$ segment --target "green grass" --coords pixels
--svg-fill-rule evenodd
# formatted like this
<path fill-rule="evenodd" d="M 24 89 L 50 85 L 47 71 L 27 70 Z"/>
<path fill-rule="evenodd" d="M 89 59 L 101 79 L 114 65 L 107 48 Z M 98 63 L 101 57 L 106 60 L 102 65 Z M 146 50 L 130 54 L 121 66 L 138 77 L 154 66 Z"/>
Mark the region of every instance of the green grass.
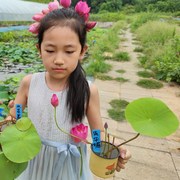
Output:
<path fill-rule="evenodd" d="M 148 71 L 144 70 L 146 71 L 141 71 L 137 72 L 137 75 L 141 77 L 146 78 L 154 77 L 154 73 L 149 71 Z"/>
<path fill-rule="evenodd" d="M 121 42 L 127 41 L 127 38 L 121 38 Z"/>
<path fill-rule="evenodd" d="M 31 24 L 33 20 L 31 21 L 0 21 L 0 27 L 13 26 L 27 25 L 30 25 Z"/>
<path fill-rule="evenodd" d="M 113 57 L 113 60 L 116 61 L 120 62 L 121 61 L 129 61 L 130 59 L 130 57 L 128 53 L 126 52 L 116 52 Z"/>
<path fill-rule="evenodd" d="M 143 52 L 143 48 L 141 47 L 136 47 L 134 50 L 134 52 Z"/>
<path fill-rule="evenodd" d="M 116 22 L 120 20 L 125 20 L 126 16 L 120 12 L 107 12 L 105 13 L 91 14 L 90 17 L 91 20 L 101 22 Z"/>
<path fill-rule="evenodd" d="M 141 81 L 140 79 L 137 83 L 138 86 L 148 89 L 159 89 L 163 87 L 163 84 L 162 83 L 155 80 L 143 79 Z"/>
<path fill-rule="evenodd" d="M 124 111 L 126 107 L 126 106 L 130 103 L 124 100 L 118 99 L 120 100 L 116 99 L 115 99 L 111 101 L 110 104 L 112 107 L 112 109 L 109 109 L 108 112 L 109 117 L 113 118 L 112 119 L 117 121 L 121 121 L 125 120 L 125 118 Z"/>
<path fill-rule="evenodd" d="M 120 77 L 114 78 L 108 75 L 106 75 L 102 73 L 97 73 L 95 76 L 95 78 L 105 81 L 108 80 L 116 80 L 114 81 L 123 82 L 121 83 L 126 82 L 130 80 Z"/>
<path fill-rule="evenodd" d="M 111 68 L 111 65 L 107 64 L 103 61 L 97 60 L 90 62 L 88 66 L 85 70 L 86 70 L 86 74 L 90 76 L 94 76 L 95 77 L 97 73 L 106 73 L 111 70 L 112 66 Z"/>
<path fill-rule="evenodd" d="M 43 3 L 47 4 L 51 2 L 51 0 L 24 0 L 27 1 L 34 2 Z"/>
<path fill-rule="evenodd" d="M 115 78 L 113 79 L 119 82 L 126 82 L 130 80 L 120 77 Z"/>
<path fill-rule="evenodd" d="M 121 74 L 125 73 L 126 71 L 122 69 L 120 69 L 118 70 L 115 71 Z"/>
<path fill-rule="evenodd" d="M 125 118 L 124 111 L 116 111 L 113 109 L 109 109 L 108 112 L 109 115 L 112 119 L 117 121 L 121 121 L 125 120 Z"/>
<path fill-rule="evenodd" d="M 116 99 L 112 100 L 109 104 L 116 110 L 121 109 L 125 109 L 126 107 L 126 106 L 130 103 L 126 101 L 121 99 L 120 100 Z"/>
<path fill-rule="evenodd" d="M 106 80 L 112 80 L 114 79 L 110 76 L 103 74 L 102 74 L 99 73 L 95 75 L 95 78 L 105 81 Z"/>
<path fill-rule="evenodd" d="M 85 71 L 87 75 L 95 77 L 97 73 L 107 73 L 111 68 L 111 66 L 110 65 L 106 63 L 104 56 L 104 52 L 112 53 L 113 54 L 116 48 L 117 50 L 119 43 L 118 33 L 121 28 L 125 25 L 125 22 L 117 22 L 109 29 L 104 33 L 100 34 L 100 37 L 96 38 L 93 36 L 95 35 L 89 35 L 92 36 L 88 38 L 88 40 L 91 39 L 93 40 L 94 38 L 96 41 L 97 42 L 92 45 L 91 46 L 89 50 L 88 64 L 85 68 Z M 92 33 L 94 32 L 89 32 Z"/>

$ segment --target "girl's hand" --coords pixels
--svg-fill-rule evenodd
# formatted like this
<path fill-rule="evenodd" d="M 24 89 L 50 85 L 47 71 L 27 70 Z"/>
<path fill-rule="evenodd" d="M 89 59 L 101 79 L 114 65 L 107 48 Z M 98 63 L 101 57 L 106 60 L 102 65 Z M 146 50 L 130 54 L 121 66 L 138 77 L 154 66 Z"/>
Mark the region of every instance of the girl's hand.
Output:
<path fill-rule="evenodd" d="M 8 104 L 9 109 L 10 108 L 13 108 L 14 106 L 14 100 L 11 100 Z"/>
<path fill-rule="evenodd" d="M 8 104 L 9 109 L 10 108 L 13 108 L 14 106 L 14 100 L 11 100 Z M 1 102 L 0 100 L 0 105 L 3 104 L 2 100 Z"/>
<path fill-rule="evenodd" d="M 120 156 L 119 156 L 116 168 L 116 172 L 117 170 L 118 172 L 122 169 L 125 169 L 125 165 L 131 157 L 131 154 L 126 148 L 122 147 L 121 147 L 119 148 L 120 152 Z"/>

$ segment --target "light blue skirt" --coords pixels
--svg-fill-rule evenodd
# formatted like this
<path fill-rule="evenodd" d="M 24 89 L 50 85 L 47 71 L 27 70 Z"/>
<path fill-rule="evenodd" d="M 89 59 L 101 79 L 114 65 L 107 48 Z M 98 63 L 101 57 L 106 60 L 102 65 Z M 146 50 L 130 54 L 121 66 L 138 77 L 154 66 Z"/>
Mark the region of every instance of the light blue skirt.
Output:
<path fill-rule="evenodd" d="M 62 144 L 58 142 L 55 142 L 47 140 L 42 140 L 42 147 L 40 152 L 33 160 L 29 161 L 27 169 L 15 180 L 93 180 L 92 175 L 89 168 L 89 161 L 87 155 L 87 148 L 86 144 L 82 143 L 79 143 L 77 148 L 77 146 L 73 144 Z M 83 161 L 82 163 L 81 161 L 81 154 L 80 156 L 79 146 L 81 149 Z M 81 169 L 82 166 L 82 173 L 80 173 Z"/>

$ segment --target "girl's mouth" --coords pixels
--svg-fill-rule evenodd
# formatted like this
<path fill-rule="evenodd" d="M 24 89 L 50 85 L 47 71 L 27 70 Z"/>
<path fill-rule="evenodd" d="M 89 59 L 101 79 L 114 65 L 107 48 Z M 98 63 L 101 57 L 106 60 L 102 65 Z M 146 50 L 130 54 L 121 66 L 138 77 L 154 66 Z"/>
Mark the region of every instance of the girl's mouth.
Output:
<path fill-rule="evenodd" d="M 63 68 L 53 68 L 53 71 L 58 72 L 64 72 L 66 70 Z"/>

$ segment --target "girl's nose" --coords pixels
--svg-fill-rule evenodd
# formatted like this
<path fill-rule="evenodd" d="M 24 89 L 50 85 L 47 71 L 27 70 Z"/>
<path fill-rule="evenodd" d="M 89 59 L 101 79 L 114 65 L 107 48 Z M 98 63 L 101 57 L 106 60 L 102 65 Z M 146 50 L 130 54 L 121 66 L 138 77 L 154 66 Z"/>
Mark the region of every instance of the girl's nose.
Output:
<path fill-rule="evenodd" d="M 64 61 L 62 55 L 58 54 L 54 59 L 54 61 L 53 61 L 55 65 L 63 65 L 64 63 Z"/>

